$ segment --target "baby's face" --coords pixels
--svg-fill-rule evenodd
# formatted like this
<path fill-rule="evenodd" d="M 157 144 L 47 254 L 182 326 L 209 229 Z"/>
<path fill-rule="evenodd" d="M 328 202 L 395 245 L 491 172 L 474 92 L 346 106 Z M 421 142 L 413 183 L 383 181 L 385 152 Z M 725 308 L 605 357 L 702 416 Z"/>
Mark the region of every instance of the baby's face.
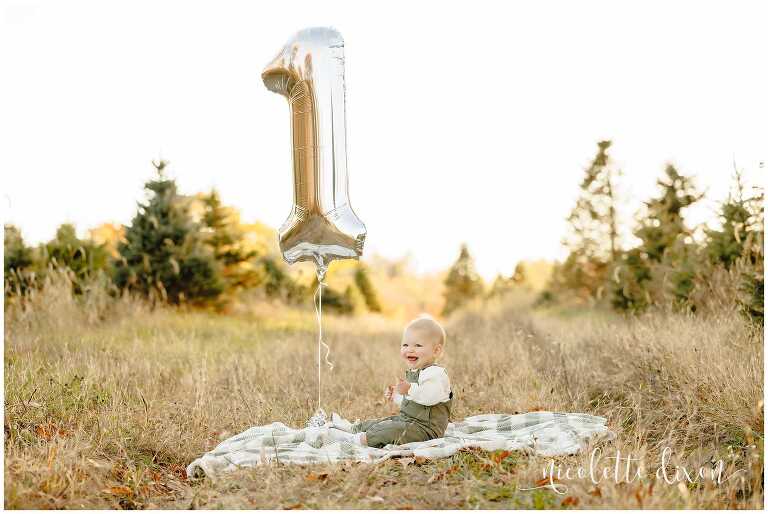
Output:
<path fill-rule="evenodd" d="M 400 351 L 401 357 L 410 369 L 422 368 L 434 362 L 438 355 L 440 350 L 440 346 L 434 344 L 434 340 L 422 331 L 410 329 L 406 331 L 402 339 Z"/>

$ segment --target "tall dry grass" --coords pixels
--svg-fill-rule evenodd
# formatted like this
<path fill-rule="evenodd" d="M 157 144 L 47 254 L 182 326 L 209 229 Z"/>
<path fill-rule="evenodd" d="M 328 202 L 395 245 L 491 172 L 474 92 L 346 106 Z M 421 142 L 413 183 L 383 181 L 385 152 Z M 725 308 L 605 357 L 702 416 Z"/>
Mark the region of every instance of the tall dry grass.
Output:
<path fill-rule="evenodd" d="M 448 369 L 456 396 L 453 419 L 480 413 L 543 410 L 595 413 L 606 416 L 618 439 L 601 449 L 605 455 L 617 450 L 654 466 L 664 445 L 674 449 L 673 464 L 694 468 L 721 457 L 727 477 L 743 469 L 725 484 L 670 485 L 653 477 L 628 483 L 567 480 L 568 494 L 560 495 L 547 488 L 524 491 L 542 478 L 542 469 L 552 461 L 561 466 L 589 466 L 589 453 L 552 459 L 499 452 L 465 451 L 446 459 L 423 462 L 401 461 L 309 467 L 276 465 L 235 473 L 214 481 L 188 482 L 183 471 L 186 465 L 222 440 L 251 426 L 277 421 L 301 427 L 315 410 L 317 401 L 316 336 L 313 314 L 264 306 L 226 318 L 207 313 L 149 309 L 131 298 L 111 299 L 94 288 L 79 299 L 71 299 L 65 279 L 53 280 L 25 304 L 5 309 L 5 508 L 545 508 L 568 507 L 663 508 L 760 508 L 763 504 L 763 335 L 731 312 L 696 318 L 656 312 L 635 320 L 586 313 L 566 317 L 529 310 L 530 298 L 510 297 L 497 303 L 474 306 L 447 322 L 449 340 L 442 363 Z M 323 407 L 353 419 L 387 415 L 381 390 L 402 372 L 397 355 L 401 326 L 383 318 L 343 319 L 324 319 L 325 341 L 330 345 L 334 371 L 323 370 Z"/>

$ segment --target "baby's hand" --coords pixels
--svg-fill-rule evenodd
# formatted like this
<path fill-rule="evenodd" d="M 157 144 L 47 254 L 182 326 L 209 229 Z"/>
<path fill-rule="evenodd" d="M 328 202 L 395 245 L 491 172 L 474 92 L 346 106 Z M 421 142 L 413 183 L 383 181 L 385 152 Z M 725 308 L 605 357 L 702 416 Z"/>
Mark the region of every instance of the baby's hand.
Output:
<path fill-rule="evenodd" d="M 399 378 L 398 385 L 397 383 L 396 389 L 399 394 L 404 395 L 409 391 L 410 387 L 410 383 L 405 381 L 401 378 Z"/>
<path fill-rule="evenodd" d="M 394 391 L 394 385 L 388 385 L 385 390 L 384 397 L 385 395 L 386 400 L 391 401 L 393 397 Z"/>

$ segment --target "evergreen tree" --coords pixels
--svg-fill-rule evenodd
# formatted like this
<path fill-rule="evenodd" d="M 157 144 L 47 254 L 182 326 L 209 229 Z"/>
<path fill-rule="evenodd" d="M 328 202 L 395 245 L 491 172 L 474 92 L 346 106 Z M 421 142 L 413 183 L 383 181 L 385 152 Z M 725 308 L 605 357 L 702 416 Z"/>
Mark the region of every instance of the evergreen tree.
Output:
<path fill-rule="evenodd" d="M 370 280 L 367 268 L 361 263 L 360 264 L 355 271 L 354 280 L 356 286 L 362 296 L 369 311 L 374 312 L 381 312 L 381 306 L 375 288 Z"/>
<path fill-rule="evenodd" d="M 744 186 L 741 175 L 738 171 L 735 175 L 735 191 L 729 194 L 727 200 L 721 205 L 719 216 L 722 227 L 718 230 L 706 230 L 707 238 L 706 250 L 711 262 L 722 264 L 727 270 L 745 253 L 748 233 L 753 215 L 749 207 L 755 202 L 745 197 Z M 759 216 L 759 212 L 754 214 Z"/>
<path fill-rule="evenodd" d="M 524 264 L 522 262 L 518 262 L 514 270 L 512 277 L 510 279 L 512 283 L 518 286 L 524 286 L 526 283 L 526 279 L 527 277 Z"/>
<path fill-rule="evenodd" d="M 364 300 L 359 292 L 351 283 L 342 292 L 328 285 L 324 285 L 322 289 L 322 311 L 342 315 L 351 315 L 360 312 L 364 306 Z M 316 276 L 311 285 L 310 295 L 316 294 L 318 283 Z M 316 306 L 317 302 L 317 298 L 315 295 L 314 300 Z"/>
<path fill-rule="evenodd" d="M 85 281 L 96 273 L 107 270 L 109 263 L 109 254 L 104 245 L 98 245 L 89 240 L 82 240 L 77 237 L 75 227 L 71 224 L 62 224 L 57 230 L 55 237 L 42 247 L 44 266 L 65 267 L 72 271 L 73 283 L 73 292 L 80 295 Z"/>
<path fill-rule="evenodd" d="M 483 292 L 483 283 L 481 278 L 475 270 L 473 259 L 470 255 L 466 244 L 462 244 L 459 257 L 451 268 L 445 281 L 445 304 L 443 310 L 443 315 L 448 315 L 460 307 L 473 299 L 481 296 Z"/>
<path fill-rule="evenodd" d="M 612 307 L 617 310 L 639 312 L 648 307 L 653 302 L 646 286 L 651 279 L 651 269 L 647 261 L 647 256 L 638 248 L 633 248 L 623 253 L 621 259 L 613 268 L 612 277 L 614 284 L 611 302 Z"/>
<path fill-rule="evenodd" d="M 660 262 L 666 249 L 673 245 L 680 236 L 688 236 L 692 233 L 685 225 L 681 211 L 703 198 L 704 194 L 698 191 L 691 177 L 681 176 L 673 165 L 669 164 L 665 169 L 666 179 L 658 179 L 657 184 L 661 192 L 660 196 L 645 203 L 646 209 L 646 215 L 639 219 L 639 226 L 634 234 L 642 241 L 640 248 L 651 261 Z"/>
<path fill-rule="evenodd" d="M 125 233 L 125 240 L 118 245 L 119 256 L 115 262 L 115 282 L 118 287 L 126 288 L 156 300 L 160 299 L 175 304 L 186 302 L 201 304 L 214 300 L 220 295 L 224 287 L 220 275 L 220 269 L 210 248 L 206 245 L 198 224 L 193 221 L 188 211 L 188 207 L 179 197 L 175 181 L 166 177 L 164 173 L 166 162 L 161 161 L 155 165 L 157 176 L 146 183 L 147 201 L 139 204 L 137 212 Z"/>
<path fill-rule="evenodd" d="M 283 269 L 280 263 L 275 261 L 271 256 L 264 256 L 258 259 L 258 263 L 264 273 L 261 283 L 268 298 L 278 299 L 288 303 L 300 304 L 305 302 L 311 294 L 306 287 L 298 283 L 288 274 Z M 316 277 L 312 287 L 312 292 L 316 291 L 317 283 Z M 327 288 L 324 288 L 323 295 L 323 303 L 325 306 L 326 301 L 325 297 Z"/>
<path fill-rule="evenodd" d="M 512 289 L 513 283 L 511 278 L 504 277 L 500 272 L 496 276 L 493 282 L 487 295 L 488 300 L 489 299 L 503 296 L 507 293 Z"/>
<path fill-rule="evenodd" d="M 505 277 L 501 274 L 497 274 L 487 295 L 487 298 L 500 297 L 515 289 L 528 288 L 524 262 L 518 262 L 511 277 Z"/>
<path fill-rule="evenodd" d="M 346 288 L 343 295 L 344 310 L 342 314 L 353 315 L 359 314 L 364 311 L 366 306 L 365 299 L 359 290 L 354 285 L 350 284 Z"/>
<path fill-rule="evenodd" d="M 743 310 L 752 320 L 761 324 L 764 322 L 764 191 L 760 188 L 756 188 L 757 192 L 749 198 L 745 195 L 745 187 L 741 175 L 737 170 L 735 177 L 735 190 L 720 207 L 721 228 L 717 230 L 707 230 L 706 252 L 710 262 L 730 269 L 738 265 L 738 272 L 740 276 L 740 289 L 742 296 L 739 302 Z"/>
<path fill-rule="evenodd" d="M 214 259 L 219 263 L 224 290 L 228 295 L 232 295 L 239 290 L 259 285 L 263 277 L 253 266 L 251 262 L 257 255 L 257 251 L 246 248 L 244 231 L 240 225 L 239 215 L 235 209 L 223 205 L 217 190 L 212 190 L 209 194 L 203 196 L 204 210 L 201 222 L 205 242 L 212 250 Z"/>
<path fill-rule="evenodd" d="M 620 250 L 619 244 L 615 186 L 616 176 L 620 173 L 615 168 L 607 152 L 611 145 L 611 141 L 599 141 L 597 154 L 588 168 L 580 186 L 581 192 L 576 204 L 567 219 L 569 226 L 569 233 L 562 242 L 569 251 L 569 255 L 565 262 L 557 269 L 557 275 L 552 277 L 551 288 L 564 287 L 581 299 L 599 298 L 602 294 L 602 288 L 609 265 L 615 260 Z"/>
<path fill-rule="evenodd" d="M 9 224 L 4 224 L 4 271 L 6 275 L 12 270 L 22 270 L 32 266 L 33 262 L 33 256 L 32 249 L 25 245 L 21 232 L 16 226 Z"/>
<path fill-rule="evenodd" d="M 25 244 L 21 233 L 19 229 L 13 225 L 7 224 L 4 227 L 4 288 L 6 297 L 14 294 L 23 295 L 33 283 L 33 279 L 29 272 L 34 264 L 34 259 L 33 250 Z"/>
<path fill-rule="evenodd" d="M 697 270 L 703 265 L 699 258 L 700 247 L 693 243 L 687 243 L 684 237 L 679 237 L 674 243 L 665 250 L 662 261 L 662 266 L 656 268 L 665 275 L 668 293 L 670 293 L 675 304 L 679 308 L 695 312 L 697 306 L 688 301 L 693 288 Z"/>
<path fill-rule="evenodd" d="M 750 214 L 745 241 L 744 259 L 747 264 L 746 268 L 742 275 L 741 289 L 745 296 L 742 305 L 747 315 L 756 322 L 764 326 L 764 280 L 765 276 L 764 267 L 764 211 L 765 201 L 763 188 L 758 188 L 757 194 L 750 198 L 747 203 Z"/>
<path fill-rule="evenodd" d="M 593 260 L 600 262 L 611 262 L 619 250 L 616 205 L 615 182 L 618 172 L 613 165 L 607 151 L 612 141 L 600 141 L 598 145 L 598 152 L 590 165 L 585 171 L 585 175 L 580 186 L 581 192 L 576 205 L 568 217 L 570 232 L 563 242 L 570 252 L 583 261 Z"/>
<path fill-rule="evenodd" d="M 621 259 L 612 270 L 613 286 L 612 306 L 619 310 L 641 311 L 655 301 L 648 288 L 654 273 L 665 273 L 673 297 L 680 303 L 684 303 L 693 287 L 696 255 L 696 246 L 686 240 L 691 237 L 691 231 L 685 226 L 682 211 L 702 198 L 703 194 L 698 191 L 692 178 L 680 175 L 674 165 L 670 164 L 665 167 L 665 177 L 656 181 L 661 194 L 645 203 L 645 211 L 638 215 L 638 226 L 633 234 L 642 241 L 639 246 L 623 254 Z"/>

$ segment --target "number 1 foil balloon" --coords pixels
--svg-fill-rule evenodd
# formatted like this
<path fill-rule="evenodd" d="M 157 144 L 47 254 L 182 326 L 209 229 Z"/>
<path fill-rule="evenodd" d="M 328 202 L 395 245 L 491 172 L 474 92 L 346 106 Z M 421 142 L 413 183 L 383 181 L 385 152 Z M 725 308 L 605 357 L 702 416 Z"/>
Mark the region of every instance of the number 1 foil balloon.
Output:
<path fill-rule="evenodd" d="M 315 261 L 321 281 L 329 263 L 335 259 L 360 258 L 367 230 L 351 207 L 348 192 L 344 66 L 344 42 L 340 33 L 330 28 L 310 28 L 297 32 L 263 71 L 262 78 L 267 88 L 286 97 L 290 108 L 293 157 L 294 203 L 291 213 L 279 230 L 280 249 L 286 262 Z"/>

